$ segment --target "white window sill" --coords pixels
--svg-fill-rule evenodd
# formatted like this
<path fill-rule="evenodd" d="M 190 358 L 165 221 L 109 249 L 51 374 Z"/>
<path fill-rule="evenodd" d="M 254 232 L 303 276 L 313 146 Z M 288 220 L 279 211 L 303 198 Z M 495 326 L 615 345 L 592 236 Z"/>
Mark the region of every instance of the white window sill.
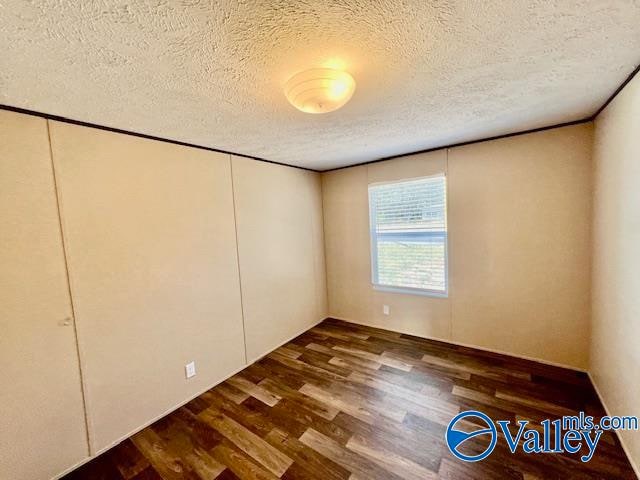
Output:
<path fill-rule="evenodd" d="M 441 298 L 448 298 L 448 291 L 443 291 L 445 292 L 430 290 L 422 289 L 406 287 L 397 287 L 373 284 L 373 289 L 379 291 L 412 295 L 424 296 L 428 297 Z"/>

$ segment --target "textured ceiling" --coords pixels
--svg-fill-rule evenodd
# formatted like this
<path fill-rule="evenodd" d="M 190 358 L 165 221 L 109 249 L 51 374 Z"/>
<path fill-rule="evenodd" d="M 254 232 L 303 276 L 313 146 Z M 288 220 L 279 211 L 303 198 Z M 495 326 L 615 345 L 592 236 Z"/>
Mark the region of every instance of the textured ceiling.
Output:
<path fill-rule="evenodd" d="M 1 0 L 0 5 L 0 103 L 99 124 L 321 170 L 418 150 L 580 119 L 592 115 L 640 61 L 640 0 L 604 0 L 410 1 L 392 0 L 322 1 L 200 1 L 196 0 L 98 1 L 65 0 L 47 1 Z M 341 65 L 355 77 L 358 86 L 351 102 L 340 110 L 323 115 L 302 114 L 287 103 L 282 89 L 289 76 L 305 68 Z"/>

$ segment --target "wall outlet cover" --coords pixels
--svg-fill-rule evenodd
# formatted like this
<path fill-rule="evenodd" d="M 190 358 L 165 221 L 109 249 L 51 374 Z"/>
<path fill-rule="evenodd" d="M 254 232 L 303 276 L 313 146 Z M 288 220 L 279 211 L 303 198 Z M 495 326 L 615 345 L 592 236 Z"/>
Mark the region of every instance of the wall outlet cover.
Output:
<path fill-rule="evenodd" d="M 383 314 L 385 315 L 389 315 L 390 313 L 390 309 L 389 305 L 383 305 Z"/>
<path fill-rule="evenodd" d="M 186 365 L 185 366 L 185 374 L 187 379 L 194 377 L 196 375 L 196 371 L 195 362 L 191 362 Z"/>

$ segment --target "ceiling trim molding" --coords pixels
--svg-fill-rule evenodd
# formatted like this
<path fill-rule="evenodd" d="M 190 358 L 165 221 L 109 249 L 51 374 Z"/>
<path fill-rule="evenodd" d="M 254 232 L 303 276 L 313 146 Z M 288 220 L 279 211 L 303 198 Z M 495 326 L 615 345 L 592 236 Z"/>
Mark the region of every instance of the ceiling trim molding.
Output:
<path fill-rule="evenodd" d="M 215 152 L 233 155 L 257 161 L 319 173 L 324 173 L 391 160 L 402 157 L 431 152 L 443 149 L 452 148 L 533 133 L 585 123 L 593 121 L 616 97 L 624 88 L 640 71 L 640 63 L 603 104 L 591 115 L 585 118 L 568 122 L 541 127 L 473 140 L 404 153 L 346 166 L 323 170 L 318 170 L 289 164 L 229 151 L 155 136 L 82 121 L 72 119 L 61 116 L 0 104 L 0 109 L 28 115 L 36 116 L 51 120 L 133 136 L 158 141 Z"/>
<path fill-rule="evenodd" d="M 34 116 L 40 117 L 51 120 L 81 126 L 122 134 L 183 146 L 225 154 L 246 158 L 257 161 L 288 167 L 314 172 L 320 171 L 308 168 L 284 163 L 225 150 L 205 146 L 141 133 L 82 121 L 51 114 L 44 113 L 23 108 L 0 104 L 0 110 L 9 111 Z"/>
<path fill-rule="evenodd" d="M 592 120 L 596 118 L 615 98 L 624 88 L 636 75 L 640 70 L 640 63 L 631 73 L 623 82 L 612 94 L 605 102 L 592 116 Z"/>

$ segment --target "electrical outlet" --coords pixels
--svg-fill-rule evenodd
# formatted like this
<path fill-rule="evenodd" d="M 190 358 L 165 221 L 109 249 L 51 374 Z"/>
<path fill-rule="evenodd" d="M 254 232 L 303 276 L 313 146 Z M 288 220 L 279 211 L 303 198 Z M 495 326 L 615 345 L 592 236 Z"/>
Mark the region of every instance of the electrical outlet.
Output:
<path fill-rule="evenodd" d="M 385 315 L 389 315 L 390 313 L 390 309 L 389 305 L 383 305 L 383 314 Z"/>
<path fill-rule="evenodd" d="M 196 375 L 196 371 L 195 362 L 191 362 L 186 365 L 185 366 L 185 374 L 187 379 L 194 377 Z"/>

